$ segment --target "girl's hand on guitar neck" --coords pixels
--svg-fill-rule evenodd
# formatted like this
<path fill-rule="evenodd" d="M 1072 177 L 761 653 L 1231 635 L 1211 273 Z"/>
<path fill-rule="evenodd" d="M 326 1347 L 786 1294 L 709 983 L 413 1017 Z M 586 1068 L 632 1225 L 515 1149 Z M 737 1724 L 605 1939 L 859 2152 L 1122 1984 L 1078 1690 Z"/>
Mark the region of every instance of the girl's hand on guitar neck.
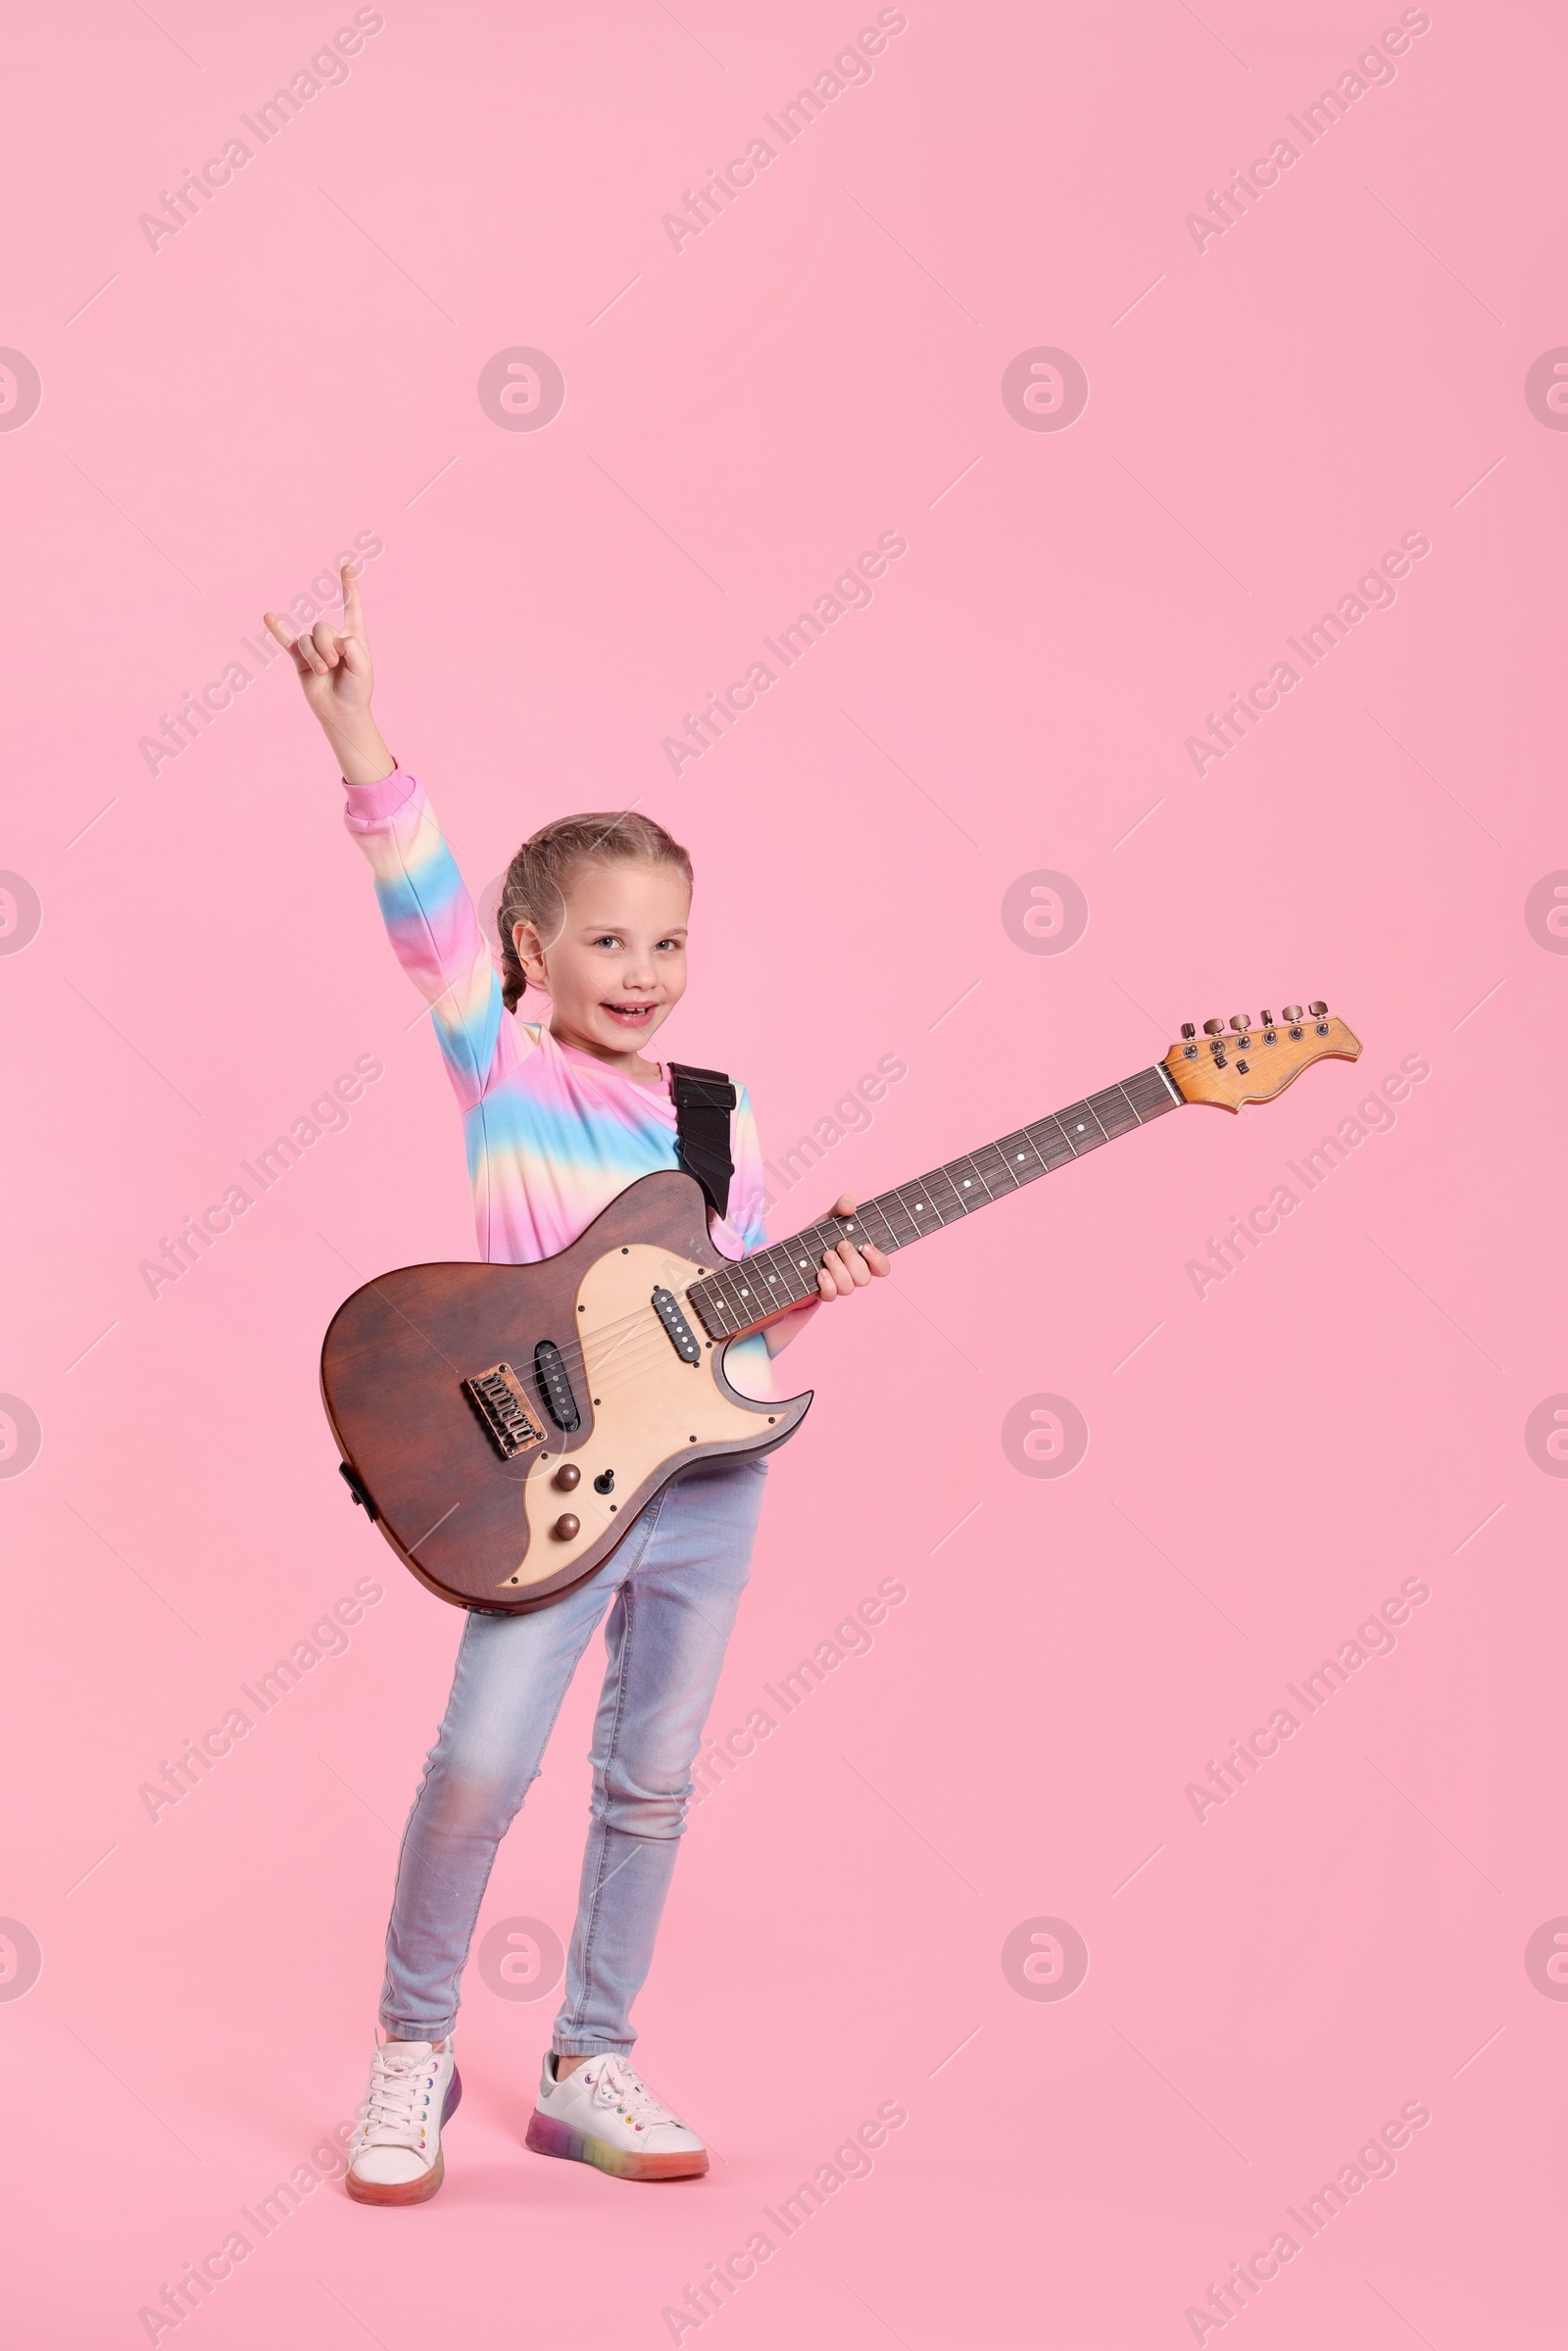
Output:
<path fill-rule="evenodd" d="M 820 1303 L 846 1297 L 890 1272 L 886 1254 L 868 1243 L 858 1249 L 847 1239 L 825 1254 L 817 1276 L 819 1297 L 763 1328 L 769 1354 L 774 1356 L 794 1340 Z M 848 1196 L 842 1196 L 827 1213 L 833 1218 L 853 1217 L 858 1203 Z"/>
<path fill-rule="evenodd" d="M 866 1286 L 872 1278 L 886 1277 L 890 1269 L 884 1253 L 868 1243 L 858 1249 L 853 1242 L 846 1240 L 825 1255 L 818 1272 L 818 1287 L 822 1299 L 830 1301 Z M 850 1196 L 842 1196 L 828 1212 L 830 1217 L 841 1218 L 854 1216 L 857 1204 Z"/>
<path fill-rule="evenodd" d="M 372 667 L 356 566 L 346 563 L 341 568 L 344 623 L 340 632 L 322 617 L 306 636 L 292 637 L 280 615 L 269 611 L 264 616 L 269 631 L 291 656 L 309 706 L 321 724 L 348 784 L 368 784 L 394 773 L 397 763 L 387 748 L 371 712 Z"/>

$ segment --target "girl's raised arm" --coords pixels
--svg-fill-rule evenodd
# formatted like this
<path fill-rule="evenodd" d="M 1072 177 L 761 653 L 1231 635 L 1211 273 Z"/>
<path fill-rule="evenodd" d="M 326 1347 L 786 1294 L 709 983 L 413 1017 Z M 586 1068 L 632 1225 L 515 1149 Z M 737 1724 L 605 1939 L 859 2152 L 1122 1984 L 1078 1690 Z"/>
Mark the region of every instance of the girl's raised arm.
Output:
<path fill-rule="evenodd" d="M 359 585 L 353 565 L 343 565 L 343 629 L 319 619 L 310 633 L 294 639 L 277 613 L 265 614 L 267 628 L 291 655 L 307 703 L 321 724 L 348 789 L 347 826 L 370 862 L 382 915 L 397 958 L 431 1005 L 436 1031 L 460 1102 L 466 1109 L 481 1098 L 521 1051 L 514 1023 L 505 1018 L 500 981 L 455 860 L 418 783 L 399 770 L 370 710 L 373 674 Z"/>

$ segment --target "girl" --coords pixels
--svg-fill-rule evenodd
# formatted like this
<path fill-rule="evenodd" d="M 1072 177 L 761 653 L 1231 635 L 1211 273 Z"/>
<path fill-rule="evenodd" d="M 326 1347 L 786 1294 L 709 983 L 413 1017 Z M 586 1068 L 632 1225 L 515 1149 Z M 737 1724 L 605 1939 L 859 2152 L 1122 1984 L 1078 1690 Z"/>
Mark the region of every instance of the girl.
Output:
<path fill-rule="evenodd" d="M 767 1465 L 756 1459 L 703 1465 L 665 1486 L 598 1573 L 555 1605 L 524 1615 L 467 1614 L 449 1704 L 405 1831 L 389 1925 L 381 2028 L 345 2181 L 351 2196 L 371 2204 L 416 2204 L 443 2180 L 442 2126 L 462 2095 L 452 2048 L 460 1979 L 499 1840 L 525 1797 L 577 1660 L 606 1611 L 607 1669 L 593 1739 L 591 1819 L 563 1999 L 525 2143 L 637 2180 L 706 2173 L 703 2140 L 655 2097 L 630 2063 L 630 2006 L 649 1970 L 703 1731 L 748 1569 Z M 685 992 L 691 859 L 658 823 L 635 813 L 566 816 L 531 836 L 509 867 L 498 917 L 501 977 L 428 803 L 388 752 L 371 712 L 372 671 L 357 576 L 343 566 L 344 630 L 322 620 L 296 641 L 275 612 L 265 623 L 292 660 L 346 782 L 346 825 L 367 855 L 395 954 L 426 998 L 463 1114 L 482 1258 L 523 1264 L 560 1252 L 637 1176 L 679 1164 L 667 1068 L 643 1053 Z M 730 1349 L 729 1377 L 760 1395 L 774 1394 L 766 1365 L 815 1309 L 887 1272 L 881 1252 L 845 1244 L 822 1259 L 817 1299 Z M 739 1088 L 731 1140 L 735 1170 L 726 1218 L 709 1217 L 713 1248 L 734 1259 L 764 1245 L 762 1166 L 749 1098 Z M 528 987 L 550 998 L 548 1020 L 511 1017 Z"/>

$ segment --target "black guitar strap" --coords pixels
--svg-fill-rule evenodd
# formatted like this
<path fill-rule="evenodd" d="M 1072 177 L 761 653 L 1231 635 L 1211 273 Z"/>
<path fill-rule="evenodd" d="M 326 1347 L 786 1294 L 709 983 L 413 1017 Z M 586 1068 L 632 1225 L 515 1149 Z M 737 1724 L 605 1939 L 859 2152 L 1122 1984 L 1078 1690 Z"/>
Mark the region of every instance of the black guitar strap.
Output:
<path fill-rule="evenodd" d="M 736 1090 L 724 1073 L 672 1062 L 669 1066 L 672 1096 L 677 1115 L 677 1155 L 683 1168 L 697 1180 L 717 1216 L 722 1220 L 727 1214 L 730 1182 L 734 1171 L 730 1141 L 730 1115 L 737 1103 Z"/>

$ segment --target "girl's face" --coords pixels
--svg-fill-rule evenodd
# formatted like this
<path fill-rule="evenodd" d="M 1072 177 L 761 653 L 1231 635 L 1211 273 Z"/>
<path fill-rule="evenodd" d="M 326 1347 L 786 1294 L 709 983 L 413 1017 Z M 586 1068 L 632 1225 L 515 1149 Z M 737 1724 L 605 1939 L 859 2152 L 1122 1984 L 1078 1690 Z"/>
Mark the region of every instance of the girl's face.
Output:
<path fill-rule="evenodd" d="M 513 938 L 530 984 L 544 988 L 553 999 L 552 1032 L 558 1039 L 638 1075 L 653 1077 L 653 1066 L 638 1062 L 642 1047 L 662 1025 L 685 991 L 690 890 L 678 866 L 637 861 L 603 863 L 583 860 L 570 877 L 561 929 L 556 939 L 542 943 L 532 923 L 516 923 Z"/>

